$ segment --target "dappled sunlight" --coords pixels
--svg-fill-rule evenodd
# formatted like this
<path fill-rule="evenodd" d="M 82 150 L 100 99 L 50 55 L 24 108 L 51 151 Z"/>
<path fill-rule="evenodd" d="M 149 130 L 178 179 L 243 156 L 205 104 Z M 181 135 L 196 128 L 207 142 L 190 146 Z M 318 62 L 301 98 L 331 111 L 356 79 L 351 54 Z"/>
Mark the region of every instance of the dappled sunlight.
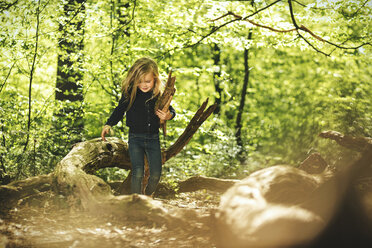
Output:
<path fill-rule="evenodd" d="M 0 166 L 0 247 L 72 247 L 127 247 L 276 248 L 361 247 L 367 242 L 372 247 L 372 96 L 371 35 L 372 1 L 316 0 L 296 1 L 228 0 L 137 1 L 35 0 L 31 1 L 3 0 L 0 4 Z"/>
<path fill-rule="evenodd" d="M 182 193 L 176 197 L 169 199 L 162 199 L 158 198 L 150 201 L 151 205 L 161 206 L 170 211 L 181 209 L 199 212 L 204 220 L 198 220 L 193 213 L 185 213 L 184 219 L 171 226 L 164 224 L 159 224 L 154 221 L 146 220 L 146 216 L 143 218 L 124 215 L 114 215 L 108 208 L 103 212 L 91 213 L 78 210 L 58 210 L 50 208 L 36 208 L 26 207 L 12 211 L 8 216 L 0 221 L 0 245 L 2 241 L 12 247 L 24 246 L 41 247 L 160 247 L 214 247 L 210 232 L 209 225 L 205 225 L 211 210 L 218 206 L 219 194 L 203 190 L 198 192 Z M 123 207 L 122 212 L 130 211 Z M 142 208 L 140 203 L 137 208 Z"/>

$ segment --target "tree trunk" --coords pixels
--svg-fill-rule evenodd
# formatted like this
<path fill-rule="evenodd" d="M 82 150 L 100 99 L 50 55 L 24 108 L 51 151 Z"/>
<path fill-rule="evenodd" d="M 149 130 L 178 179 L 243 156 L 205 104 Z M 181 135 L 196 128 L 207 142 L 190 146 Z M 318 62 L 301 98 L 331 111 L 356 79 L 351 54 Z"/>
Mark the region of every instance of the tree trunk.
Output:
<path fill-rule="evenodd" d="M 57 130 L 65 129 L 69 133 L 73 133 L 74 135 L 70 137 L 71 143 L 76 143 L 81 139 L 77 136 L 83 131 L 83 113 L 82 109 L 83 97 L 83 87 L 82 83 L 83 77 L 82 69 L 84 41 L 84 32 L 85 0 L 67 0 L 63 6 L 63 16 L 64 20 L 60 22 L 59 27 L 60 37 L 58 43 L 59 52 L 58 57 L 57 74 L 55 99 L 61 103 L 55 113 L 57 120 L 55 124 Z"/>
<path fill-rule="evenodd" d="M 35 44 L 35 48 L 30 72 L 29 87 L 29 97 L 28 106 L 29 104 L 28 113 L 27 132 L 27 136 L 23 151 L 24 153 L 27 149 L 28 143 L 29 143 L 30 133 L 31 124 L 32 104 L 32 87 L 34 72 L 35 72 L 36 60 L 38 54 L 39 36 L 40 16 L 40 3 L 39 1 L 36 10 L 36 17 L 37 21 L 36 23 Z M 20 173 L 19 171 L 18 174 Z"/>
<path fill-rule="evenodd" d="M 120 94 L 112 94 L 111 91 L 117 91 L 118 87 L 118 80 L 120 77 L 121 71 L 114 67 L 115 56 L 118 52 L 118 47 L 122 46 L 127 47 L 126 45 L 120 44 L 120 40 L 125 44 L 130 44 L 130 33 L 129 24 L 131 20 L 129 13 L 130 2 L 128 1 L 115 0 L 111 0 L 110 25 L 110 26 L 114 31 L 111 35 L 110 65 L 110 73 L 112 86 L 107 91 L 110 95 L 114 95 L 117 97 L 116 102 L 120 100 Z M 113 21 L 117 20 L 119 24 L 119 27 L 114 26 Z M 120 60 L 118 64 L 122 65 L 124 63 Z M 119 58 L 123 57 L 122 56 L 121 52 L 119 52 L 120 56 Z"/>
<path fill-rule="evenodd" d="M 221 67 L 220 63 L 221 57 L 221 50 L 218 45 L 219 44 L 214 43 L 212 47 L 213 49 L 213 57 L 214 65 L 213 80 L 215 88 L 215 90 L 218 96 L 216 97 L 215 98 L 215 103 L 217 107 L 216 108 L 214 112 L 215 114 L 219 114 L 221 109 L 222 95 L 222 90 L 220 85 L 221 79 L 220 80 L 221 74 Z"/>
<path fill-rule="evenodd" d="M 235 135 L 237 143 L 237 144 L 240 148 L 239 155 L 240 157 L 244 152 L 244 146 L 241 135 L 242 125 L 242 117 L 244 110 L 245 105 L 245 101 L 249 80 L 250 71 L 249 66 L 249 49 L 245 48 L 244 51 L 244 77 L 243 86 L 241 94 L 240 102 L 236 119 L 236 131 Z M 252 38 L 252 32 L 253 31 L 249 30 L 248 39 L 251 40 Z"/>

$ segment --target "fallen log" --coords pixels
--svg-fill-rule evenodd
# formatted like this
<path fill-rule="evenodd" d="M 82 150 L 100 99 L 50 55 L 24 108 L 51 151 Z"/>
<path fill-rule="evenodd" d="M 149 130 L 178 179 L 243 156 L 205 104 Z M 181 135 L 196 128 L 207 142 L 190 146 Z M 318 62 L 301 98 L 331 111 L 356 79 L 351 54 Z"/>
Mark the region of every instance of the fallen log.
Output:
<path fill-rule="evenodd" d="M 101 179 L 93 174 L 99 169 L 109 167 L 116 167 L 130 170 L 131 166 L 127 143 L 119 138 L 111 137 L 105 142 L 98 138 L 75 144 L 71 151 L 57 164 L 53 173 L 45 176 L 40 176 L 15 182 L 5 186 L 0 186 L 0 207 L 3 209 L 8 209 L 12 207 L 22 199 L 36 197 L 42 192 L 49 190 L 53 192 L 53 195 L 65 199 L 65 205 L 74 206 L 78 205 L 84 209 L 94 209 L 99 205 L 108 200 L 118 202 L 111 197 L 114 197 L 108 184 Z M 195 114 L 183 133 L 180 137 L 173 145 L 163 152 L 162 156 L 165 162 L 177 154 L 189 141 L 200 126 L 210 115 L 216 106 L 212 105 L 206 111 L 207 99 Z M 130 186 L 127 182 L 125 185 Z"/>

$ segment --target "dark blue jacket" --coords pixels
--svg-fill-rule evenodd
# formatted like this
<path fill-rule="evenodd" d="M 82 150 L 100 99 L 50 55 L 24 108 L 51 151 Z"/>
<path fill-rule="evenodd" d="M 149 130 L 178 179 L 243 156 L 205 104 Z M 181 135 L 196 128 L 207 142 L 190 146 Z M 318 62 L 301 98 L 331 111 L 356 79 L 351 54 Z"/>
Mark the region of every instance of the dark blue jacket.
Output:
<path fill-rule="evenodd" d="M 144 93 L 139 89 L 137 89 L 136 97 L 130 109 L 126 112 L 127 108 L 128 108 L 129 100 L 123 92 L 123 94 L 117 106 L 107 121 L 106 125 L 114 126 L 123 118 L 125 111 L 126 113 L 126 124 L 129 128 L 129 132 L 136 133 L 159 133 L 160 121 L 154 110 L 157 97 L 149 100 L 152 96 L 152 91 Z M 173 107 L 170 105 L 169 109 L 172 114 L 172 119 L 175 117 L 176 113 Z"/>

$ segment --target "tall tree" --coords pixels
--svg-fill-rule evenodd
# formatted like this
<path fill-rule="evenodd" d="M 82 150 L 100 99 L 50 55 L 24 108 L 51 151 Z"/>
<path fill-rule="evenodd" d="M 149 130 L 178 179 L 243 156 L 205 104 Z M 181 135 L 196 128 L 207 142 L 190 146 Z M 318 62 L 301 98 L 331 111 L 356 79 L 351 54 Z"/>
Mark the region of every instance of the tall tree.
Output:
<path fill-rule="evenodd" d="M 124 37 L 124 43 L 129 44 L 130 33 L 128 24 L 133 20 L 130 17 L 129 12 L 131 5 L 129 1 L 125 0 L 111 0 L 110 26 L 113 30 L 115 28 L 115 32 L 112 32 L 111 39 L 110 62 L 110 66 L 111 82 L 114 89 L 117 89 L 117 79 L 120 78 L 120 74 L 118 70 L 114 71 L 114 55 L 118 52 L 118 48 L 120 44 L 121 37 Z M 114 26 L 113 21 L 117 20 L 119 26 Z M 116 94 L 117 100 L 118 101 L 121 95 Z M 135 3 L 133 3 L 134 7 L 135 9 Z"/>
<path fill-rule="evenodd" d="M 222 95 L 222 89 L 220 85 L 221 79 L 221 67 L 220 63 L 221 57 L 221 50 L 218 44 L 214 43 L 212 47 L 214 66 L 213 79 L 216 93 L 218 94 L 215 98 L 215 102 L 217 105 L 217 106 L 214 113 L 217 114 L 219 114 L 221 109 Z"/>
<path fill-rule="evenodd" d="M 242 127 L 242 115 L 244 111 L 245 101 L 246 96 L 248 87 L 250 72 L 249 63 L 248 58 L 249 60 L 249 48 L 245 48 L 244 51 L 244 78 L 240 101 L 239 105 L 238 112 L 236 119 L 236 125 L 235 127 L 236 131 L 235 135 L 237 143 L 237 144 L 240 148 L 239 155 L 243 155 L 244 151 L 245 151 L 244 146 L 242 139 L 241 133 Z M 252 39 L 252 29 L 249 29 L 248 37 L 248 41 Z M 251 6 L 254 6 L 254 0 L 251 1 Z"/>
<path fill-rule="evenodd" d="M 23 151 L 26 151 L 29 142 L 30 134 L 31 123 L 32 105 L 32 86 L 35 68 L 38 50 L 39 36 L 40 13 L 40 1 L 38 1 L 38 4 L 36 10 L 36 27 L 35 42 L 35 46 L 32 63 L 30 72 L 29 89 L 29 99 L 28 103 L 29 107 L 28 112 L 27 133 L 26 143 L 25 143 Z"/>
<path fill-rule="evenodd" d="M 85 5 L 86 0 L 68 0 L 63 3 L 63 17 L 59 24 L 59 32 L 60 36 L 58 42 L 58 57 L 56 89 L 56 100 L 59 101 L 60 105 L 55 114 L 58 118 L 57 123 L 56 122 L 57 128 L 61 128 L 70 133 L 78 134 L 82 131 L 84 126 L 83 121 L 83 115 L 82 106 L 84 98 L 83 95 L 83 87 L 82 83 L 83 75 L 82 65 L 83 61 L 84 35 L 84 27 Z M 79 140 L 75 135 L 74 138 L 70 137 L 71 142 L 75 142 Z"/>
<path fill-rule="evenodd" d="M 241 147 L 239 154 L 242 155 L 244 151 L 244 147 L 241 134 L 242 126 L 242 117 L 244 110 L 245 102 L 245 98 L 246 98 L 249 81 L 250 72 L 249 65 L 249 49 L 245 47 L 244 52 L 244 78 L 240 101 L 237 115 L 236 120 L 236 125 L 235 127 L 236 131 L 235 135 L 238 146 Z M 248 39 L 252 39 L 252 31 L 250 30 L 248 35 Z"/>

